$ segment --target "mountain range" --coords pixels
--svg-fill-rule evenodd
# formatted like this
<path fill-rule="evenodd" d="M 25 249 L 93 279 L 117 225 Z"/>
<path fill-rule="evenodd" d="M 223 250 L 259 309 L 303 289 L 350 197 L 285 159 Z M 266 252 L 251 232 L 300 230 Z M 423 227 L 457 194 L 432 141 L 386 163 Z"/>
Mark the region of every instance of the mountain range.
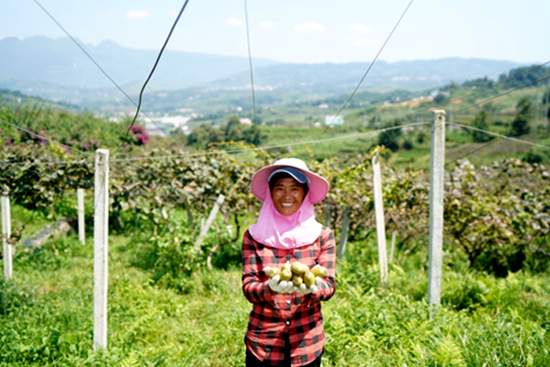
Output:
<path fill-rule="evenodd" d="M 50 39 L 41 35 L 21 40 L 14 37 L 0 39 L 0 88 L 20 91 L 26 94 L 78 104 L 87 107 L 116 102 L 124 103 L 124 97 L 76 45 L 68 38 Z M 247 57 L 215 55 L 166 50 L 163 55 L 147 88 L 147 93 L 157 93 L 188 95 L 200 90 L 206 97 L 212 90 L 218 99 L 221 92 L 227 95 L 249 89 L 250 83 L 249 61 Z M 376 62 L 362 84 L 362 89 L 383 90 L 399 88 L 410 89 L 425 89 L 444 85 L 452 81 L 459 82 L 486 76 L 494 80 L 501 74 L 525 64 L 502 60 L 447 58 L 445 59 L 405 61 L 391 63 L 380 60 Z M 271 93 L 296 93 L 332 96 L 349 92 L 355 87 L 369 66 L 370 62 L 358 63 L 330 63 L 308 64 L 283 63 L 265 59 L 253 59 L 255 85 L 257 89 Z M 148 75 L 158 55 L 158 50 L 139 50 L 127 48 L 107 40 L 96 46 L 79 42 L 109 76 L 130 95 L 134 98 Z"/>

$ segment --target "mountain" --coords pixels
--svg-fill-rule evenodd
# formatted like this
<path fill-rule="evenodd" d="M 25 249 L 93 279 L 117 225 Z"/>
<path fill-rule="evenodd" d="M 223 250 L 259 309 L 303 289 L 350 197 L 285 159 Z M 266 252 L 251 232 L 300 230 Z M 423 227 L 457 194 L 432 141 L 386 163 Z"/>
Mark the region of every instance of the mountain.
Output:
<path fill-rule="evenodd" d="M 22 40 L 12 37 L 0 39 L 0 88 L 14 90 L 52 100 L 70 102 L 82 107 L 112 112 L 133 109 L 132 105 L 69 38 L 52 39 L 38 36 Z M 144 99 L 150 110 L 169 111 L 182 108 L 217 109 L 229 106 L 247 106 L 250 102 L 250 77 L 247 57 L 213 55 L 166 50 L 145 92 Z M 273 105 L 299 99 L 308 100 L 333 97 L 345 94 L 349 95 L 369 67 L 370 63 L 330 63 L 308 64 L 279 63 L 265 59 L 254 59 L 254 76 L 258 104 L 263 105 Z M 360 89 L 372 91 L 386 91 L 394 89 L 421 90 L 439 87 L 453 82 L 457 83 L 486 76 L 496 80 L 498 76 L 524 64 L 502 60 L 446 58 L 433 60 L 402 61 L 391 63 L 380 60 L 376 62 L 363 82 Z M 135 102 L 138 98 L 138 93 L 158 55 L 156 50 L 137 50 L 124 47 L 110 41 L 105 41 L 97 46 L 84 45 L 85 49 Z"/>
<path fill-rule="evenodd" d="M 20 82 L 42 82 L 74 87 L 98 88 L 113 87 L 112 83 L 106 78 L 86 55 L 68 38 L 51 39 L 43 36 L 37 36 L 21 40 L 14 37 L 8 37 L 0 40 L 0 78 L 5 81 Z M 165 50 L 148 87 L 160 89 L 177 89 L 209 82 L 248 70 L 248 58 L 244 57 L 213 55 L 169 50 Z M 110 41 L 105 41 L 97 46 L 83 44 L 79 42 L 101 67 L 121 86 L 133 83 L 143 84 L 151 69 L 158 55 L 159 50 L 137 50 L 124 47 Z M 254 64 L 260 67 L 276 63 L 266 59 L 254 59 Z"/>
<path fill-rule="evenodd" d="M 499 75 L 511 69 L 523 65 L 515 62 L 496 60 L 452 58 L 429 60 L 403 61 L 392 63 L 377 60 L 362 84 L 362 88 L 424 88 L 444 85 L 453 81 L 460 82 L 486 76 L 492 79 L 497 79 Z M 272 88 L 280 88 L 299 87 L 307 89 L 313 88 L 318 92 L 324 91 L 343 92 L 352 90 L 356 85 L 369 67 L 369 63 L 347 63 L 343 64 L 325 63 L 323 64 L 277 64 L 256 68 L 254 72 L 255 85 L 260 88 L 268 86 Z M 244 72 L 209 84 L 209 88 L 231 88 L 249 85 L 249 72 Z"/>

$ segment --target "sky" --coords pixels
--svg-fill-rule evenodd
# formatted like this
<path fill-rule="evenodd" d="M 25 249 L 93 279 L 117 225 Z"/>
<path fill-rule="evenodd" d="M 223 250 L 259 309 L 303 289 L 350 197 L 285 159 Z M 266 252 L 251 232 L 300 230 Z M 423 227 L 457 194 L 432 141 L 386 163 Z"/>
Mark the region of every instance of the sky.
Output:
<path fill-rule="evenodd" d="M 494 59 L 536 64 L 550 60 L 550 0 L 414 0 L 401 22 L 378 58 L 388 62 L 434 59 L 450 57 Z M 306 63 L 320 63 L 371 62 L 378 52 L 411 0 L 246 0 L 250 33 L 250 47 L 253 58 L 266 58 L 281 62 Z M 159 50 L 185 0 L 103 0 L 85 1 L 37 0 L 72 35 L 85 44 L 97 45 L 105 40 L 111 40 L 123 46 L 138 49 Z M 245 20 L 245 0 L 190 0 L 168 44 L 168 49 L 212 54 L 248 56 Z M 33 0 L 3 0 L 0 4 L 0 39 L 13 36 L 22 39 L 39 35 L 55 38 L 66 36 Z"/>

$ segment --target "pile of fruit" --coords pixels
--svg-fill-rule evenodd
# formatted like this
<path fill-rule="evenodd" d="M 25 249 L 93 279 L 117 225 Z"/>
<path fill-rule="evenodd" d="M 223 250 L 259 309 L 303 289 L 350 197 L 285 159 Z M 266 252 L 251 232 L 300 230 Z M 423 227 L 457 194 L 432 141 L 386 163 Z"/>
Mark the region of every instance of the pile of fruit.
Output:
<path fill-rule="evenodd" d="M 315 280 L 316 276 L 322 279 L 327 277 L 328 273 L 326 268 L 320 265 L 316 265 L 310 270 L 307 265 L 306 265 L 297 261 L 292 263 L 289 262 L 285 263 L 281 268 L 271 267 L 265 269 L 266 275 L 271 279 L 277 275 L 279 275 L 280 281 L 291 281 L 294 286 L 299 287 L 303 284 L 308 288 L 316 284 Z"/>

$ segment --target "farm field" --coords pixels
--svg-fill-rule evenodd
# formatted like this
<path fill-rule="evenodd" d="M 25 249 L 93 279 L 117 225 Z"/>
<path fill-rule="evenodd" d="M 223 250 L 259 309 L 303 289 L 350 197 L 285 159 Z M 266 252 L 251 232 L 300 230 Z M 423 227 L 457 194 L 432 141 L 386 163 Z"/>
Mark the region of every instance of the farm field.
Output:
<path fill-rule="evenodd" d="M 110 243 L 109 320 L 109 352 L 94 354 L 92 350 L 93 290 L 93 259 L 91 239 L 83 247 L 74 235 L 50 242 L 41 249 L 29 253 L 21 252 L 16 256 L 13 281 L 2 283 L 0 302 L 0 366 L 244 366 L 244 345 L 242 341 L 250 308 L 241 291 L 240 269 L 236 263 L 228 264 L 229 269 L 200 270 L 182 279 L 185 284 L 180 291 L 154 284 L 149 272 L 133 265 L 135 255 L 147 240 L 145 236 L 113 236 Z M 427 278 L 425 250 L 402 258 L 401 265 L 393 264 L 390 268 L 390 285 L 388 289 L 379 287 L 374 240 L 350 243 L 347 256 L 337 267 L 337 293 L 324 307 L 327 346 L 322 366 L 547 366 L 550 358 L 550 278 L 520 272 L 498 279 L 487 274 L 466 272 L 456 262 L 457 254 L 446 250 L 441 308 L 430 317 L 430 309 L 425 300 Z"/>

